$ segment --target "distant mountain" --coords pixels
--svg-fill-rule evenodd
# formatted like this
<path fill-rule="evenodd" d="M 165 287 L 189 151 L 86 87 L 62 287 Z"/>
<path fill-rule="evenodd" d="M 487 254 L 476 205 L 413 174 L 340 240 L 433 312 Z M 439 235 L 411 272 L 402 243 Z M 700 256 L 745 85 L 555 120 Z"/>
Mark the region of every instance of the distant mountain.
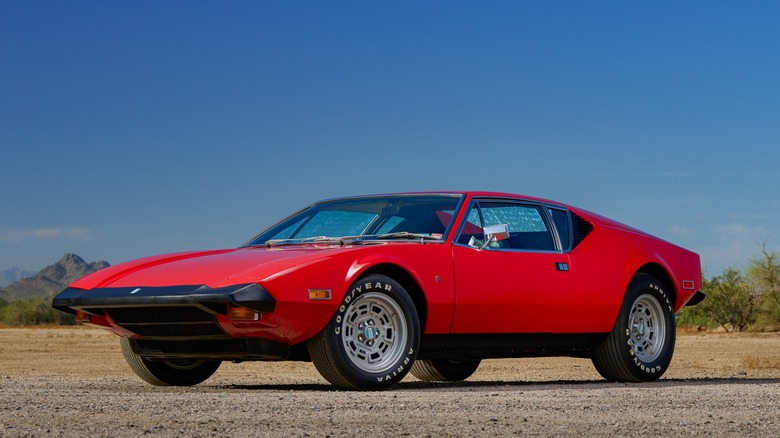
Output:
<path fill-rule="evenodd" d="M 22 279 L 31 277 L 37 273 L 30 271 L 26 271 L 16 267 L 11 268 L 6 270 L 0 270 L 0 287 L 4 287 Z"/>
<path fill-rule="evenodd" d="M 107 262 L 103 261 L 88 263 L 76 254 L 65 254 L 58 262 L 45 268 L 31 277 L 22 279 L 0 290 L 0 298 L 7 300 L 20 299 L 26 299 L 36 297 L 46 297 L 51 296 L 60 291 L 77 279 L 103 268 L 110 266 Z"/>

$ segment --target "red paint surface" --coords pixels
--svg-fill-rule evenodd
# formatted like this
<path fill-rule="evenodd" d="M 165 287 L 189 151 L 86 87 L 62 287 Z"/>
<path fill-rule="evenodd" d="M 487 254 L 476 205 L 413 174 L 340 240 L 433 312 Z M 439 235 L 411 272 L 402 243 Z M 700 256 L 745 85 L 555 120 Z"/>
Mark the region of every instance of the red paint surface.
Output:
<path fill-rule="evenodd" d="M 257 336 L 291 344 L 302 342 L 318 333 L 333 315 L 350 286 L 367 270 L 389 265 L 406 271 L 423 293 L 427 306 L 425 334 L 463 333 L 591 333 L 611 330 L 630 279 L 645 266 L 664 271 L 671 280 L 671 292 L 675 297 L 675 311 L 679 310 L 702 285 L 699 255 L 604 217 L 558 203 L 522 196 L 494 193 L 466 193 L 467 198 L 456 215 L 454 227 L 443 244 L 394 241 L 366 245 L 308 244 L 184 253 L 145 258 L 107 268 L 73 283 L 74 288 L 200 285 L 215 287 L 256 282 L 274 297 L 277 306 L 272 314 L 263 314 L 259 321 L 233 323 L 221 316 L 218 321 L 228 333 L 235 336 Z M 519 199 L 563 206 L 592 223 L 594 228 L 588 237 L 570 252 L 548 252 L 483 250 L 453 243 L 470 200 L 476 197 Z M 332 301 L 309 301 L 308 289 L 331 289 Z M 568 263 L 569 271 L 561 272 L 554 268 L 557 262 Z M 683 280 L 695 282 L 692 291 L 681 288 Z M 93 324 L 111 324 L 106 319 L 94 319 Z"/>

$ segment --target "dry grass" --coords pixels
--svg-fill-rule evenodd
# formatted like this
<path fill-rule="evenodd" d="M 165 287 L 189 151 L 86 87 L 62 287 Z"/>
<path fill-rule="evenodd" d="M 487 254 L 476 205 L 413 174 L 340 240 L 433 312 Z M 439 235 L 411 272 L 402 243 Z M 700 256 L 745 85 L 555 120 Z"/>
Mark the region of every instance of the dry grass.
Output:
<path fill-rule="evenodd" d="M 765 357 L 749 357 L 742 360 L 742 365 L 745 369 L 752 370 L 780 370 L 780 358 L 774 357 L 767 358 Z"/>

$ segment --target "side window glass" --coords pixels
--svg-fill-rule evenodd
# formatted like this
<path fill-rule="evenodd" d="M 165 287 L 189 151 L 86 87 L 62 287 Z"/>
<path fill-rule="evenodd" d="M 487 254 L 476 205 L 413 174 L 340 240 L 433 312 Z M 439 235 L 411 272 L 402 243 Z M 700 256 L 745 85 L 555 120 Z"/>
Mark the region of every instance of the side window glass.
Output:
<path fill-rule="evenodd" d="M 562 248 L 565 252 L 570 246 L 571 237 L 569 216 L 567 211 L 558 209 L 551 208 L 549 210 L 560 239 Z"/>
<path fill-rule="evenodd" d="M 547 223 L 545 211 L 539 206 L 497 202 L 480 203 L 480 207 L 485 226 L 500 224 L 508 224 L 510 239 L 498 242 L 498 247 L 527 250 L 552 251 L 556 250 L 555 243 L 551 230 Z"/>

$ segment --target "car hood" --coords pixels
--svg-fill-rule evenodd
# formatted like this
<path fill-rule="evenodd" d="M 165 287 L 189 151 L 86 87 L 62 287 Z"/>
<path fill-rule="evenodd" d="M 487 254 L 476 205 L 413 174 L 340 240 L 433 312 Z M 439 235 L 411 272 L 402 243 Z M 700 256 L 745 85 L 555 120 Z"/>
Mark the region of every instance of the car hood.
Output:
<path fill-rule="evenodd" d="M 271 248 L 248 247 L 224 250 L 170 254 L 131 261 L 106 268 L 74 282 L 71 287 L 86 289 L 101 287 L 125 287 L 187 285 L 206 285 L 210 287 L 218 287 L 231 284 L 231 279 L 236 278 L 261 280 L 271 275 L 327 257 L 327 253 L 346 249 L 344 246 L 318 246 Z"/>

